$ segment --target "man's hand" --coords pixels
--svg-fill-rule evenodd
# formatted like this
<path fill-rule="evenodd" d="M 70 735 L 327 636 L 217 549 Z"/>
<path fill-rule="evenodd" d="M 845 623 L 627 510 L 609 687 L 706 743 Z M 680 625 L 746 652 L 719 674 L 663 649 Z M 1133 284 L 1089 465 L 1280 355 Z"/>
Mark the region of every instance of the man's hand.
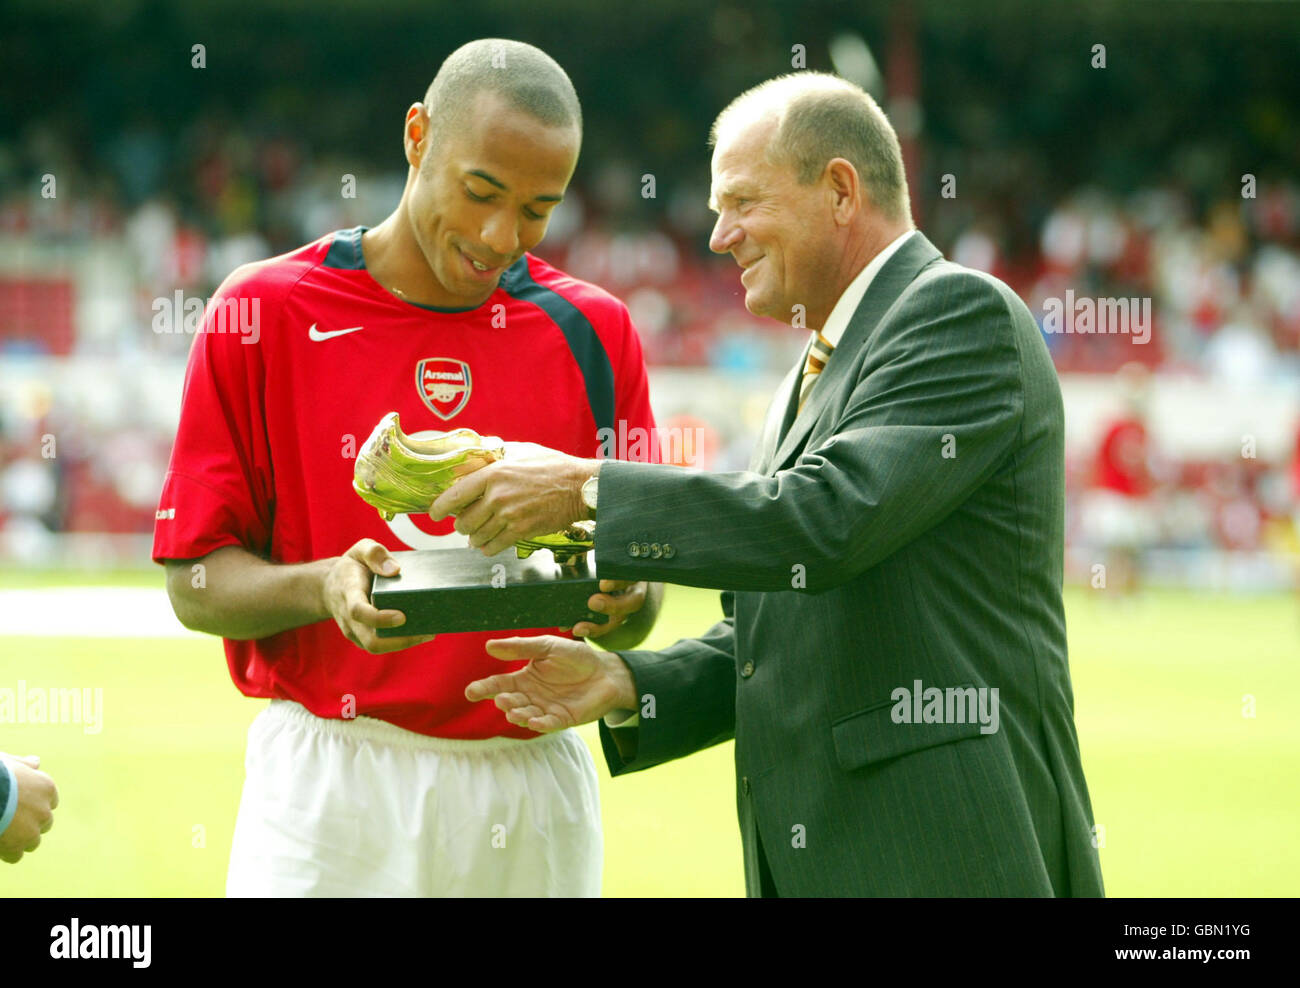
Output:
<path fill-rule="evenodd" d="M 624 627 L 632 616 L 640 612 L 650 598 L 650 584 L 644 581 L 636 582 L 608 580 L 601 580 L 599 586 L 600 592 L 589 597 L 587 604 L 589 609 L 609 616 L 609 621 L 604 624 L 582 621 L 571 627 L 575 638 L 598 639 L 604 638 Z"/>
<path fill-rule="evenodd" d="M 405 623 L 405 615 L 399 610 L 379 610 L 370 603 L 371 574 L 393 576 L 399 572 L 398 563 L 384 546 L 371 539 L 362 539 L 349 548 L 345 554 L 336 560 L 326 575 L 322 587 L 323 603 L 345 637 L 354 644 L 373 654 L 392 652 L 430 641 L 436 636 L 412 636 L 381 638 L 377 636 L 377 628 L 397 627 Z"/>
<path fill-rule="evenodd" d="M 628 668 L 616 654 L 596 651 L 584 643 L 552 636 L 490 640 L 486 646 L 488 654 L 503 661 L 530 660 L 526 666 L 515 672 L 495 675 L 470 683 L 464 692 L 467 700 L 476 701 L 493 698 L 510 722 L 540 733 L 547 733 L 593 721 L 616 709 L 635 709 L 637 705 L 635 684 Z"/>
<path fill-rule="evenodd" d="M 53 819 L 52 812 L 58 805 L 57 788 L 50 776 L 39 770 L 40 760 L 37 756 L 24 757 L 0 755 L 10 767 L 17 787 L 18 799 L 15 815 L 6 830 L 0 836 L 0 860 L 10 863 L 17 863 L 25 853 L 35 851 L 40 843 L 41 835 L 52 827 Z"/>
<path fill-rule="evenodd" d="M 599 470 L 600 460 L 584 460 L 531 443 L 507 443 L 507 457 L 461 478 L 433 502 L 428 513 L 435 519 L 456 515 L 455 529 L 469 537 L 470 544 L 491 557 L 523 539 L 562 531 L 571 524 L 588 516 L 581 494 L 582 483 Z"/>

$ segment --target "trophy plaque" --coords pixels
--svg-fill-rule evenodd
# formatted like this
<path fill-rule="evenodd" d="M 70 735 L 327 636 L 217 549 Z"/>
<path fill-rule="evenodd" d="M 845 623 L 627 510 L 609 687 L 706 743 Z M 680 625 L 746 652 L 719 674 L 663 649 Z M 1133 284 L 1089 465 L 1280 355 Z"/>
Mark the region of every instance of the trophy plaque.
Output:
<path fill-rule="evenodd" d="M 521 559 L 508 551 L 490 559 L 474 548 L 393 552 L 402 571 L 395 577 L 374 576 L 372 600 L 376 608 L 401 610 L 407 623 L 395 628 L 379 628 L 378 637 L 459 632 L 543 628 L 570 626 L 580 621 L 605 624 L 608 617 L 588 610 L 587 601 L 599 588 L 589 555 L 575 556 L 562 566 L 544 552 Z"/>
<path fill-rule="evenodd" d="M 609 617 L 589 611 L 586 600 L 600 589 L 594 566 L 594 522 L 573 523 L 566 531 L 517 542 L 513 551 L 489 558 L 474 548 L 416 550 L 393 553 L 402 571 L 395 577 L 374 576 L 371 601 L 376 608 L 402 610 L 407 620 L 401 627 L 377 629 L 379 637 L 570 626 L 581 621 L 604 624 Z M 359 452 L 354 473 L 354 491 L 389 521 L 398 513 L 427 512 L 435 499 L 458 479 L 504 457 L 505 445 L 498 437 L 484 437 L 464 428 L 429 439 L 413 439 L 402 432 L 398 415 L 391 411 L 380 421 Z"/>

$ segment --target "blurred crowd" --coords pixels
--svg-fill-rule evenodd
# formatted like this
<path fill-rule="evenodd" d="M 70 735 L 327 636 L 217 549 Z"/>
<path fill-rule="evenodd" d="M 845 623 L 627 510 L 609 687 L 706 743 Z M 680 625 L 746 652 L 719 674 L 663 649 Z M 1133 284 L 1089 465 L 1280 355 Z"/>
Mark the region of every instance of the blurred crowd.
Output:
<path fill-rule="evenodd" d="M 399 198 L 405 175 L 318 154 L 281 133 L 255 133 L 224 120 L 200 118 L 176 141 L 143 121 L 121 130 L 91 164 L 55 127 L 35 126 L 0 147 L 0 357 L 9 380 L 0 409 L 0 522 L 13 544 L 37 544 L 42 531 L 149 532 L 176 410 L 140 377 L 144 367 L 182 367 L 190 336 L 157 331 L 159 299 L 209 297 L 231 269 L 288 250 L 336 229 L 378 222 Z M 951 259 L 1007 280 L 1042 321 L 1046 300 L 1066 295 L 1150 299 L 1154 325 L 1148 344 L 1122 334 L 1043 333 L 1060 372 L 1109 374 L 1134 363 L 1158 377 L 1183 376 L 1246 388 L 1300 378 L 1300 185 L 1261 175 L 1244 196 L 1230 191 L 1208 201 L 1172 180 L 1121 196 L 1091 187 L 1055 194 L 1048 188 L 1021 189 L 1015 203 L 980 194 L 958 163 L 956 196 L 944 196 L 938 174 L 915 189 L 919 225 Z M 696 367 L 739 376 L 783 373 L 799 353 L 802 335 L 746 313 L 734 263 L 708 254 L 707 163 L 682 175 L 644 175 L 629 159 L 585 162 L 539 253 L 571 273 L 606 287 L 628 302 L 652 367 Z M 1291 458 L 1243 458 L 1230 449 L 1214 461 L 1170 461 L 1142 436 L 1128 489 L 1115 491 L 1114 447 L 1136 447 L 1106 429 L 1096 448 L 1070 459 L 1071 540 L 1088 543 L 1254 550 L 1270 545 L 1272 526 L 1288 524 L 1300 482 Z M 77 367 L 94 364 L 93 378 L 72 389 L 21 370 L 51 357 Z M 716 448 L 738 448 L 745 423 L 716 421 Z M 1123 502 L 1156 503 L 1163 506 L 1149 525 L 1123 518 Z M 1121 501 L 1119 512 L 1089 506 L 1088 492 L 1110 490 Z M 41 456 L 42 437 L 57 437 L 57 456 Z M 1129 405 L 1116 422 L 1142 420 Z M 55 182 L 50 198 L 40 194 L 47 174 Z"/>
<path fill-rule="evenodd" d="M 954 233 L 948 256 L 957 262 L 994 273 L 1012 285 L 1039 316 L 1048 297 L 1062 298 L 1069 289 L 1078 297 L 1151 299 L 1155 323 L 1149 344 L 1141 345 L 1121 335 L 1045 334 L 1060 371 L 1111 371 L 1132 360 L 1163 370 L 1202 374 L 1209 378 L 1248 385 L 1295 375 L 1300 366 L 1300 187 L 1290 180 L 1255 185 L 1251 197 L 1225 196 L 1205 205 L 1174 184 L 1142 189 L 1122 198 L 1094 189 L 1078 189 L 1050 208 L 1037 231 L 1037 251 L 1009 258 L 997 224 L 977 218 Z"/>

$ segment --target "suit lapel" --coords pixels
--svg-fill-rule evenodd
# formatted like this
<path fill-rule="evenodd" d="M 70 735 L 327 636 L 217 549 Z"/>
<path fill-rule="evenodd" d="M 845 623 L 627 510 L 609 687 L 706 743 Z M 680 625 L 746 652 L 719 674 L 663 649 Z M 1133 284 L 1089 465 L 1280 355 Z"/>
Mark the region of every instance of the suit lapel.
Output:
<path fill-rule="evenodd" d="M 765 473 L 773 474 L 802 452 L 806 440 L 820 416 L 833 404 L 842 404 L 841 392 L 856 363 L 853 357 L 866 343 L 882 317 L 925 266 L 943 255 L 921 234 L 917 231 L 890 258 L 876 275 L 850 320 L 840 341 L 812 390 L 803 413 L 797 415 L 772 457 L 763 464 Z"/>

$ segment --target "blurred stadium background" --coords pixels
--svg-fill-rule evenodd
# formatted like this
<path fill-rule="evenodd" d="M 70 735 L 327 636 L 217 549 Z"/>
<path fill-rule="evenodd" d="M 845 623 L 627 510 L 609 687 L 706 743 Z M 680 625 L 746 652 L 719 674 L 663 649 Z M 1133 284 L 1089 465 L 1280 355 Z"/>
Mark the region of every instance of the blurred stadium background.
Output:
<path fill-rule="evenodd" d="M 273 0 L 252 6 L 199 1 L 5 4 L 0 81 L 0 684 L 104 689 L 103 727 L 0 723 L 0 750 L 42 754 L 63 799 L 46 847 L 0 878 L 0 894 L 219 895 L 242 771 L 243 732 L 259 708 L 229 685 L 218 642 L 180 629 L 148 559 L 154 509 L 174 430 L 189 334 L 155 331 L 155 301 L 208 296 L 237 264 L 286 251 L 336 228 L 379 222 L 397 201 L 405 177 L 399 122 L 448 52 L 473 37 L 508 36 L 540 45 L 568 70 L 583 102 L 586 140 L 574 185 L 538 254 L 626 299 L 644 339 L 659 424 L 706 430 L 698 466 L 741 468 L 775 383 L 797 356 L 803 335 L 746 314 L 733 261 L 709 255 L 707 126 L 744 87 L 797 66 L 839 71 L 880 98 L 903 139 L 918 226 L 952 259 L 1006 279 L 1041 319 L 1046 299 L 1075 295 L 1152 299 L 1153 331 L 1146 345 L 1127 335 L 1045 335 L 1061 376 L 1067 411 L 1069 628 L 1080 737 L 1098 819 L 1107 889 L 1114 895 L 1293 895 L 1300 883 L 1293 833 L 1300 815 L 1296 581 L 1300 440 L 1300 77 L 1294 70 L 1300 8 L 1290 3 L 1216 2 L 1082 3 L 655 3 L 613 14 L 591 0 L 543 5 Z M 728 746 L 606 788 L 607 894 L 733 894 L 742 892 Z M 674 589 L 655 641 L 701 632 L 717 613 L 713 595 Z"/>

